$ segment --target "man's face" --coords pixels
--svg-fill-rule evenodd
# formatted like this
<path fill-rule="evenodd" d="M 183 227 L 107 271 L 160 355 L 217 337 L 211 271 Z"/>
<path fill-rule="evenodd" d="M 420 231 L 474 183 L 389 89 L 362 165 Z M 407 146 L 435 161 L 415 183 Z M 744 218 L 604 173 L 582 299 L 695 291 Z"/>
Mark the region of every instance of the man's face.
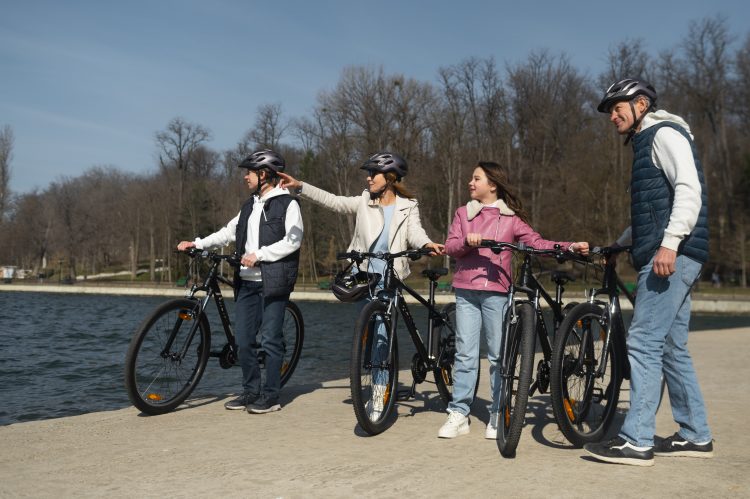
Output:
<path fill-rule="evenodd" d="M 646 101 L 637 97 L 633 103 L 635 111 L 635 117 L 629 101 L 621 101 L 614 104 L 611 109 L 610 114 L 610 120 L 615 126 L 618 133 L 622 135 L 627 134 L 638 116 L 639 118 L 646 110 Z"/>

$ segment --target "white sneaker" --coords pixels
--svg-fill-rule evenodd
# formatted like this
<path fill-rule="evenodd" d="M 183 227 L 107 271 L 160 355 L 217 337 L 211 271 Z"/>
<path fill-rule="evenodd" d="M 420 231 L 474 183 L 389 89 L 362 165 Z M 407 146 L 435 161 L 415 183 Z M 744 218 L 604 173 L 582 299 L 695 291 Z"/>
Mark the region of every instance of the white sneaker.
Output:
<path fill-rule="evenodd" d="M 439 438 L 454 438 L 460 435 L 468 434 L 470 430 L 469 422 L 469 418 L 459 412 L 448 411 L 447 421 L 443 424 L 439 430 L 438 435 Z"/>
<path fill-rule="evenodd" d="M 493 439 L 491 440 L 497 439 L 497 431 L 498 413 L 490 413 L 490 419 L 486 427 L 485 434 L 485 439 Z"/>
<path fill-rule="evenodd" d="M 377 421 L 381 416 L 384 406 L 384 400 L 387 387 L 386 385 L 374 384 L 372 386 L 372 395 L 370 400 L 367 405 L 367 410 L 370 421 Z"/>

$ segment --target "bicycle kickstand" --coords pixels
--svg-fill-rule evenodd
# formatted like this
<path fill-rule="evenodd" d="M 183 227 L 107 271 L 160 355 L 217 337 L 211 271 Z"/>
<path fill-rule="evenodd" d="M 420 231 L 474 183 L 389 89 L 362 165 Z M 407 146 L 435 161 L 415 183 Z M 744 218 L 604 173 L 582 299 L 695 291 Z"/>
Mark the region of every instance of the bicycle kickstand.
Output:
<path fill-rule="evenodd" d="M 402 401 L 413 399 L 415 397 L 416 389 L 415 391 L 416 384 L 416 380 L 412 380 L 412 384 L 410 389 L 405 389 L 397 390 L 397 400 Z"/>

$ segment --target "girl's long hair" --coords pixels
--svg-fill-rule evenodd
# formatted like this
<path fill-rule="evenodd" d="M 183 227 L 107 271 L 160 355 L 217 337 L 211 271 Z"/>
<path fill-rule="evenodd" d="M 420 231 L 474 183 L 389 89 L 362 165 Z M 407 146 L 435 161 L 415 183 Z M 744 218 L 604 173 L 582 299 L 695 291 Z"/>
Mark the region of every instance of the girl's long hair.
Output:
<path fill-rule="evenodd" d="M 528 224 L 530 224 L 528 215 L 524 209 L 520 200 L 515 190 L 511 186 L 505 169 L 495 162 L 489 162 L 481 161 L 476 165 L 484 171 L 489 181 L 497 187 L 497 192 L 498 198 L 503 200 L 508 207 L 513 210 L 518 217 Z"/>
<path fill-rule="evenodd" d="M 417 197 L 398 180 L 398 176 L 392 172 L 385 172 L 385 178 L 388 185 L 392 186 L 395 191 L 396 195 L 409 199 L 414 199 Z"/>

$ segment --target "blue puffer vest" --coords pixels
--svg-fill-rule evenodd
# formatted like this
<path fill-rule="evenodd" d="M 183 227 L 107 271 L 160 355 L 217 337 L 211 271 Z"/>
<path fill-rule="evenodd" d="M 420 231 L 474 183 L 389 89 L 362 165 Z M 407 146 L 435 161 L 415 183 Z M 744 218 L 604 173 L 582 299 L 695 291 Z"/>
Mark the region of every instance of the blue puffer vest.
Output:
<path fill-rule="evenodd" d="M 662 122 L 636 134 L 632 143 L 634 154 L 630 187 L 631 191 L 632 254 L 634 266 L 638 270 L 651 260 L 660 246 L 664 235 L 664 231 L 668 224 L 674 200 L 674 191 L 662 170 L 655 166 L 652 159 L 652 151 L 654 136 L 659 129 L 666 126 L 676 130 L 686 137 L 691 146 L 701 188 L 701 207 L 696 225 L 691 233 L 684 238 L 678 248 L 678 254 L 682 254 L 701 263 L 706 263 L 708 256 L 708 242 L 707 193 L 703 170 L 697 155 L 694 143 L 689 134 L 680 126 L 672 122 Z"/>
<path fill-rule="evenodd" d="M 287 295 L 292 292 L 297 278 L 300 252 L 298 250 L 276 262 L 260 262 L 261 275 L 263 286 L 263 297 L 273 297 Z M 264 214 L 261 215 L 259 229 L 259 247 L 265 247 L 280 240 L 286 235 L 285 220 L 287 208 L 291 202 L 295 200 L 292 196 L 286 194 L 273 197 L 264 203 Z M 254 206 L 254 200 L 252 196 L 242 207 L 236 229 L 236 252 L 241 258 L 247 238 L 247 227 L 249 218 Z M 241 281 L 239 274 L 239 269 L 235 269 L 234 283 L 235 291 L 235 297 Z"/>

